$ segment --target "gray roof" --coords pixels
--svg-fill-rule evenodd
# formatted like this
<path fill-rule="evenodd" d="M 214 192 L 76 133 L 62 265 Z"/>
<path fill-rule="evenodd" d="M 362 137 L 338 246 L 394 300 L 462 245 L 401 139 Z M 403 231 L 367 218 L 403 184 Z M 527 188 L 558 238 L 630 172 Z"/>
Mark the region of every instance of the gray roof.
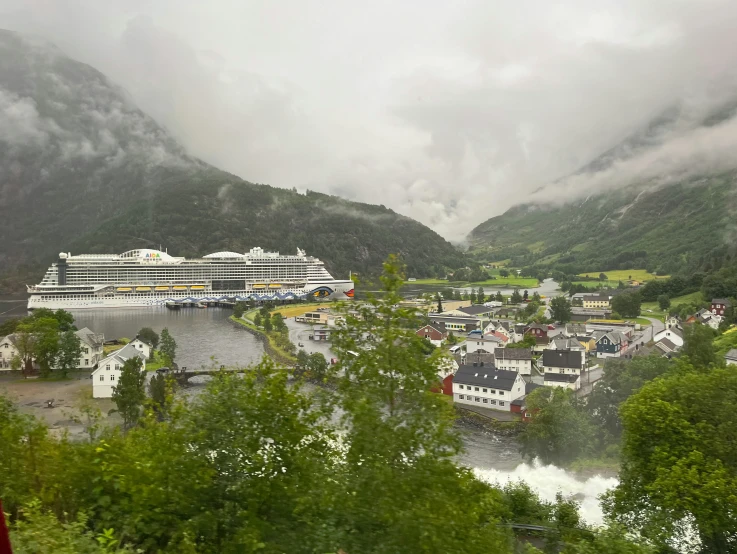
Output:
<path fill-rule="evenodd" d="M 588 332 L 585 324 L 572 324 L 570 323 L 565 325 L 565 332 L 568 334 L 578 335 L 581 334 L 587 334 Z"/>
<path fill-rule="evenodd" d="M 80 340 L 93 347 L 101 347 L 104 342 L 104 336 L 101 334 L 96 334 L 88 328 L 85 327 L 74 332 Z"/>
<path fill-rule="evenodd" d="M 679 348 L 673 342 L 666 338 L 663 338 L 654 345 L 659 348 L 667 353 L 673 352 Z"/>
<path fill-rule="evenodd" d="M 475 324 L 479 324 L 479 319 L 472 317 L 465 317 L 444 315 L 430 314 L 430 318 L 433 323 L 452 323 Z"/>
<path fill-rule="evenodd" d="M 472 306 L 458 308 L 458 310 L 469 315 L 473 315 L 474 316 L 493 312 L 492 311 L 492 308 L 481 305 L 470 305 Z"/>
<path fill-rule="evenodd" d="M 543 330 L 547 332 L 548 331 L 548 327 L 544 325 L 538 323 L 534 323 L 527 326 L 526 327 L 527 330 L 534 329 L 539 329 Z"/>
<path fill-rule="evenodd" d="M 575 383 L 580 377 L 579 375 L 573 374 L 546 373 L 544 377 L 544 381 L 562 382 L 571 383 Z"/>
<path fill-rule="evenodd" d="M 488 387 L 503 390 L 511 390 L 518 376 L 517 372 L 496 369 L 492 366 L 480 366 L 464 365 L 459 368 L 454 377 L 454 383 Z"/>
<path fill-rule="evenodd" d="M 570 350 L 575 348 L 578 349 L 583 348 L 580 342 L 575 338 L 559 338 L 557 337 L 551 340 L 551 349 L 558 350 Z"/>
<path fill-rule="evenodd" d="M 619 331 L 610 331 L 603 334 L 596 339 L 596 342 L 599 342 L 602 338 L 607 337 L 611 342 L 615 344 L 620 343 L 628 339 Z"/>
<path fill-rule="evenodd" d="M 723 304 L 727 306 L 731 306 L 731 303 L 729 299 L 723 298 L 715 298 L 710 302 L 713 304 L 720 303 L 718 304 Z"/>
<path fill-rule="evenodd" d="M 598 301 L 602 302 L 603 301 L 609 301 L 609 296 L 607 295 L 588 295 L 583 297 L 584 302 L 585 301 L 594 301 L 594 302 Z"/>
<path fill-rule="evenodd" d="M 546 367 L 567 368 L 573 368 L 580 369 L 583 365 L 583 352 L 579 351 L 557 350 L 552 350 L 548 349 L 543 351 L 542 361 L 542 365 Z"/>
<path fill-rule="evenodd" d="M 725 359 L 732 360 L 737 360 L 737 349 L 730 349 L 725 355 Z"/>
<path fill-rule="evenodd" d="M 482 367 L 495 367 L 495 358 L 494 354 L 479 350 L 472 353 L 461 354 L 459 351 L 454 354 L 454 358 L 459 366 L 468 365 L 472 365 L 475 363 L 479 366 L 483 365 Z"/>
<path fill-rule="evenodd" d="M 510 360 L 508 359 L 521 360 L 532 360 L 532 353 L 530 349 L 526 348 L 495 348 L 495 355 L 497 359 L 503 359 Z"/>
<path fill-rule="evenodd" d="M 529 394 L 534 390 L 538 388 L 545 386 L 543 385 L 531 382 L 528 383 L 526 383 L 525 388 L 525 395 Z"/>
<path fill-rule="evenodd" d="M 132 344 L 128 344 L 122 348 L 112 353 L 113 356 L 119 357 L 125 360 L 132 358 L 136 356 L 146 360 L 145 354 L 136 348 Z"/>

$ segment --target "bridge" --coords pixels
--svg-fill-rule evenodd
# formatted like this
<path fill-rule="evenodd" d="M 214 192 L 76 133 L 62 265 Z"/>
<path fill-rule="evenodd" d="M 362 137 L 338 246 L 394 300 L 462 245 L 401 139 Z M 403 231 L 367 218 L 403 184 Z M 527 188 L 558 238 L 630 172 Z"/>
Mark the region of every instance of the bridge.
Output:
<path fill-rule="evenodd" d="M 224 366 L 220 366 L 220 368 L 212 369 L 189 369 L 185 367 L 169 370 L 165 367 L 160 369 L 166 369 L 165 373 L 172 376 L 180 385 L 186 385 L 192 377 L 207 376 L 211 376 L 219 374 L 223 372 L 232 373 L 243 373 L 247 370 L 243 368 L 227 368 Z"/>

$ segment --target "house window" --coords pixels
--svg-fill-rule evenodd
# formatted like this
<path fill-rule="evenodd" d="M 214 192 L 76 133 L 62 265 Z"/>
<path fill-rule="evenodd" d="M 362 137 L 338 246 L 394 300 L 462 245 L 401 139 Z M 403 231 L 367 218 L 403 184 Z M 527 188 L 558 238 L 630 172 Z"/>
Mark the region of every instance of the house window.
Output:
<path fill-rule="evenodd" d="M 115 367 L 116 370 L 119 370 L 120 368 L 119 364 L 116 364 Z"/>
<path fill-rule="evenodd" d="M 483 403 L 488 403 L 488 399 L 484 398 L 483 401 Z"/>
<path fill-rule="evenodd" d="M 503 401 L 499 401 L 499 405 L 501 406 L 505 406 L 505 402 Z"/>
<path fill-rule="evenodd" d="M 115 380 L 115 376 L 114 374 L 110 376 L 110 380 L 113 381 Z"/>
<path fill-rule="evenodd" d="M 459 400 L 463 400 L 464 399 L 464 395 L 459 395 Z"/>
<path fill-rule="evenodd" d="M 485 388 L 482 389 L 484 393 L 486 393 L 489 391 Z"/>
<path fill-rule="evenodd" d="M 106 366 L 106 370 L 110 370 L 110 366 L 108 363 Z"/>
<path fill-rule="evenodd" d="M 560 368 L 559 373 L 563 374 L 565 373 L 565 369 L 561 369 Z"/>
<path fill-rule="evenodd" d="M 87 365 L 89 364 L 89 359 L 85 359 L 84 364 Z"/>
<path fill-rule="evenodd" d="M 496 403 L 496 400 L 492 399 L 490 400 L 490 404 L 495 405 L 496 405 L 497 401 Z"/>
<path fill-rule="evenodd" d="M 475 391 L 479 391 L 479 387 L 475 387 L 474 391 L 475 389 Z"/>
<path fill-rule="evenodd" d="M 480 402 L 480 398 L 479 397 L 475 397 L 475 401 L 478 402 Z"/>
<path fill-rule="evenodd" d="M 104 375 L 101 374 L 100 377 L 99 381 L 100 379 L 100 381 L 104 381 Z"/>
<path fill-rule="evenodd" d="M 524 418 L 530 418 L 531 416 L 530 412 L 525 412 L 524 414 Z"/>

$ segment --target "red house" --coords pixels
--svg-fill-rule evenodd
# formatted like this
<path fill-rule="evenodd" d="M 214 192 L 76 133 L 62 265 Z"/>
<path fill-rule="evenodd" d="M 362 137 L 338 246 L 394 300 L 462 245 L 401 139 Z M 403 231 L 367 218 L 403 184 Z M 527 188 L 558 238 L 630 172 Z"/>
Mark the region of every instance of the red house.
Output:
<path fill-rule="evenodd" d="M 537 323 L 532 324 L 527 326 L 524 332 L 525 335 L 529 335 L 534 337 L 537 344 L 549 344 L 548 335 L 548 327 Z"/>
<path fill-rule="evenodd" d="M 448 338 L 448 332 L 446 329 L 445 324 L 441 323 L 432 323 L 421 328 L 416 331 L 416 335 L 422 338 L 427 338 L 434 346 L 440 346 L 442 342 Z"/>
<path fill-rule="evenodd" d="M 732 305 L 728 299 L 720 298 L 714 298 L 711 302 L 711 312 L 716 315 L 724 316 L 726 309 Z"/>

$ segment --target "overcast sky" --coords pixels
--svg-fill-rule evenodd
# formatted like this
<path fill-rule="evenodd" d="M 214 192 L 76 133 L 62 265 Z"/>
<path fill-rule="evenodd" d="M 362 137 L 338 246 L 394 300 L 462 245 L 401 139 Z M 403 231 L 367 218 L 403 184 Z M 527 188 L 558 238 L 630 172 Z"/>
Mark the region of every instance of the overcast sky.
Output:
<path fill-rule="evenodd" d="M 541 0 L 425 1 L 211 0 L 207 2 L 180 0 L 0 0 L 0 27 L 43 35 L 75 58 L 95 66 L 126 88 L 142 108 L 167 127 L 193 154 L 253 182 L 323 191 L 366 202 L 380 203 L 421 221 L 451 240 L 460 240 L 475 226 L 548 185 L 540 199 L 547 202 L 562 191 L 571 196 L 632 181 L 654 167 L 688 169 L 694 161 L 730 164 L 737 141 L 737 124 L 692 136 L 688 123 L 732 94 L 737 63 L 737 0 Z M 685 106 L 683 120 L 656 150 L 631 161 L 617 164 L 596 177 L 559 181 L 676 103 Z"/>

